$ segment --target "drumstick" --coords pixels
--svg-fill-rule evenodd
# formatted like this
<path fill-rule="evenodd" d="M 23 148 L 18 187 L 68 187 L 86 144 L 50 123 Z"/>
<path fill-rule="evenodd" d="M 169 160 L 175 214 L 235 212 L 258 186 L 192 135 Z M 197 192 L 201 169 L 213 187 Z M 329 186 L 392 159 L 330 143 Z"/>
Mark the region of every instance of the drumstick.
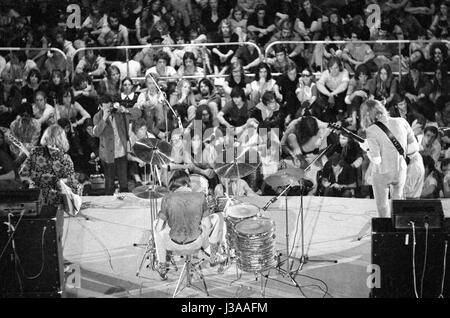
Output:
<path fill-rule="evenodd" d="M 161 187 L 162 185 L 160 175 L 158 168 L 155 168 L 156 173 L 158 181 L 160 185 Z"/>

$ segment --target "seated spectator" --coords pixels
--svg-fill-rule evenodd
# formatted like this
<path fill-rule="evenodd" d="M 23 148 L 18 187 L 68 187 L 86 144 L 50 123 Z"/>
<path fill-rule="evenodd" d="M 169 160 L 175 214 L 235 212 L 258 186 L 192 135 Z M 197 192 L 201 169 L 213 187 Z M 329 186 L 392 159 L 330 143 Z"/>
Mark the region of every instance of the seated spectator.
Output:
<path fill-rule="evenodd" d="M 423 188 L 422 193 L 420 199 L 429 199 L 438 198 L 440 189 L 439 182 L 441 180 L 438 172 L 435 167 L 435 162 L 431 156 L 423 156 L 423 161 L 425 169 L 425 176 Z"/>
<path fill-rule="evenodd" d="M 103 76 L 105 72 L 106 68 L 106 62 L 104 57 L 99 56 L 97 52 L 92 49 L 87 49 L 85 52 L 85 57 L 81 58 L 76 68 L 76 73 L 82 73 L 84 72 L 91 77 L 96 77 Z M 91 47 L 95 46 L 95 44 L 91 43 L 86 47 Z"/>
<path fill-rule="evenodd" d="M 39 124 L 41 125 L 41 129 L 44 130 L 48 127 L 56 123 L 55 116 L 55 108 L 48 104 L 45 92 L 41 91 L 37 91 L 35 95 L 33 107 L 33 116 L 37 119 Z"/>
<path fill-rule="evenodd" d="M 413 64 L 410 66 L 410 70 L 408 74 L 402 77 L 400 84 L 400 94 L 405 97 L 406 97 L 408 102 L 411 103 L 417 102 L 420 98 L 428 98 L 432 88 L 431 84 L 422 73 L 423 65 L 419 64 Z"/>
<path fill-rule="evenodd" d="M 250 98 L 249 98 L 253 105 L 255 105 L 261 101 L 261 97 L 266 91 L 270 91 L 274 92 L 276 97 L 278 101 L 282 101 L 282 95 L 280 94 L 278 85 L 272 77 L 271 70 L 269 66 L 265 63 L 261 63 L 258 67 L 255 73 L 255 78 L 251 83 L 247 84 L 247 88 L 250 92 Z"/>
<path fill-rule="evenodd" d="M 135 92 L 134 88 L 134 84 L 132 79 L 128 77 L 127 77 L 122 80 L 121 85 L 121 91 L 119 99 L 119 103 L 126 108 L 131 108 L 135 106 L 138 100 L 138 98 L 139 94 Z"/>
<path fill-rule="evenodd" d="M 41 133 L 41 126 L 37 119 L 33 118 L 33 108 L 32 104 L 28 103 L 22 103 L 17 110 L 18 115 L 16 119 L 11 123 L 10 130 L 11 134 L 21 142 L 26 148 L 29 152 L 33 148 L 38 145 L 39 140 Z M 11 149 L 16 158 L 21 154 L 21 150 L 14 145 Z"/>
<path fill-rule="evenodd" d="M 191 86 L 188 80 L 183 79 L 178 82 L 175 92 L 171 95 L 170 99 L 170 103 L 174 109 L 179 115 L 181 120 L 184 127 L 187 127 L 194 118 L 197 105 L 194 94 L 192 90 Z"/>
<path fill-rule="evenodd" d="M 158 85 L 160 85 L 161 90 L 165 91 L 168 97 L 174 88 L 177 75 L 176 70 L 170 66 L 170 58 L 168 54 L 164 51 L 160 50 L 156 56 L 156 65 L 145 71 L 145 77 L 149 74 L 155 74 L 159 77 L 165 78 L 158 81 Z"/>
<path fill-rule="evenodd" d="M 58 96 L 57 104 L 55 106 L 55 120 L 57 121 L 63 118 L 69 120 L 71 127 L 71 131 L 77 131 L 81 129 L 86 120 L 90 119 L 91 117 L 87 111 L 77 102 L 74 99 L 74 95 L 72 90 L 70 87 L 66 87 L 62 93 L 62 94 Z"/>
<path fill-rule="evenodd" d="M 231 129 L 235 128 L 235 134 L 239 135 L 248 127 L 250 126 L 248 112 L 253 107 L 249 107 L 249 103 L 252 103 L 246 99 L 245 92 L 239 87 L 234 87 L 230 95 L 231 99 L 222 109 L 218 114 L 217 118 L 220 124 L 225 128 Z"/>
<path fill-rule="evenodd" d="M 263 128 L 270 129 L 272 128 L 277 129 L 278 134 L 281 131 L 283 122 L 282 117 L 280 110 L 280 106 L 277 102 L 275 98 L 275 94 L 270 91 L 266 91 L 263 95 L 260 102 L 253 108 L 249 112 L 249 118 L 255 119 L 258 123 L 258 129 Z"/>
<path fill-rule="evenodd" d="M 449 95 L 450 93 L 450 79 L 447 72 L 444 68 L 437 68 L 434 73 L 434 75 L 431 80 L 431 86 L 432 84 L 431 92 L 429 96 L 430 99 L 435 105 L 439 99 Z"/>
<path fill-rule="evenodd" d="M 214 88 L 214 87 L 210 80 L 206 78 L 199 81 L 198 90 L 199 93 L 196 98 L 198 105 L 207 105 L 210 110 L 212 115 L 211 120 L 213 120 L 214 126 L 218 126 L 219 122 L 217 116 L 219 112 L 222 108 L 222 101 L 220 96 Z"/>
<path fill-rule="evenodd" d="M 151 31 L 153 27 L 155 22 L 159 20 L 159 17 L 157 20 L 150 12 L 150 11 L 149 7 L 145 7 L 141 12 L 139 16 L 135 21 L 136 37 L 138 41 L 141 45 L 145 45 L 152 42 L 150 40 L 151 36 Z"/>
<path fill-rule="evenodd" d="M 195 116 L 195 120 L 190 123 L 190 124 L 185 131 L 190 132 L 190 130 L 194 129 L 194 125 L 196 122 L 200 122 L 201 124 L 202 133 L 204 134 L 206 130 L 211 129 L 213 129 L 213 116 L 210 108 L 205 104 L 200 104 L 196 109 Z"/>
<path fill-rule="evenodd" d="M 274 46 L 275 58 L 268 58 L 266 62 L 269 64 L 275 73 L 284 73 L 288 70 L 287 69 L 290 64 L 295 64 L 295 62 L 288 57 L 287 52 L 287 51 L 284 45 L 278 45 Z"/>
<path fill-rule="evenodd" d="M 419 149 L 420 153 L 424 156 L 430 156 L 436 163 L 439 160 L 441 152 L 441 146 L 438 137 L 439 137 L 439 133 L 437 128 L 433 126 L 426 126 L 423 132 L 423 137 L 419 145 Z"/>
<path fill-rule="evenodd" d="M 28 74 L 27 79 L 25 84 L 21 89 L 22 100 L 25 100 L 30 103 L 33 103 L 35 96 L 36 92 L 45 90 L 44 85 L 41 81 L 42 79 L 40 71 L 37 69 L 32 69 Z"/>
<path fill-rule="evenodd" d="M 375 55 L 370 45 L 363 43 L 356 43 L 350 42 L 344 47 L 342 55 L 342 59 L 350 72 L 351 71 L 355 70 L 359 65 L 363 64 L 367 65 L 370 72 L 377 72 L 377 66 L 374 61 Z M 362 41 L 362 36 L 360 31 L 351 31 L 351 41 Z"/>
<path fill-rule="evenodd" d="M 326 68 L 329 60 L 333 57 L 338 57 L 342 55 L 342 51 L 344 46 L 344 44 L 331 43 L 327 45 L 321 44 L 316 44 L 313 53 L 311 57 L 311 64 L 314 70 L 318 70 L 320 71 L 324 68 Z M 324 41 L 342 41 L 344 37 L 344 32 L 338 29 L 330 30 L 330 33 L 325 35 Z"/>
<path fill-rule="evenodd" d="M 286 126 L 295 118 L 297 111 L 301 108 L 301 103 L 296 95 L 296 91 L 299 84 L 301 78 L 297 71 L 297 66 L 293 63 L 288 66 L 287 71 L 277 78 L 277 83 L 279 87 L 280 93 L 283 97 L 283 103 L 281 107 L 283 114 L 284 119 L 285 117 L 284 123 Z"/>
<path fill-rule="evenodd" d="M 98 109 L 98 94 L 94 87 L 91 77 L 85 73 L 81 73 L 74 76 L 73 85 L 75 101 L 77 101 L 90 115 L 93 118 Z"/>
<path fill-rule="evenodd" d="M 229 13 L 226 9 L 224 5 L 223 1 L 214 0 L 210 0 L 205 2 L 208 4 L 201 9 L 201 20 L 200 18 L 201 23 L 205 29 L 207 34 L 209 35 L 219 31 L 219 26 L 221 21 L 227 17 Z"/>
<path fill-rule="evenodd" d="M 301 107 L 296 113 L 295 118 L 297 118 L 310 114 L 310 109 L 313 108 L 318 96 L 318 91 L 314 80 L 314 76 L 310 69 L 306 68 L 302 70 L 300 79 L 298 82 L 298 87 L 295 91 L 297 98 L 300 103 Z"/>
<path fill-rule="evenodd" d="M 259 53 L 256 47 L 252 45 L 243 45 L 238 48 L 232 60 L 232 65 L 235 63 L 240 63 L 242 66 L 244 71 L 251 72 L 249 73 L 254 73 L 262 58 Z M 252 32 L 248 32 L 246 41 L 252 43 L 256 45 L 257 41 L 256 35 Z"/>
<path fill-rule="evenodd" d="M 27 58 L 26 54 L 22 50 L 17 52 L 12 52 L 10 55 L 10 60 L 6 64 L 4 70 L 3 68 L 3 73 L 8 73 L 14 80 L 20 80 L 25 82 L 28 77 L 29 72 L 34 69 L 38 69 L 37 65 L 34 61 Z"/>
<path fill-rule="evenodd" d="M 340 155 L 334 155 L 325 165 L 321 177 L 320 182 L 319 191 L 323 196 L 338 197 L 345 197 L 349 198 L 353 196 L 357 185 L 356 180 L 356 175 L 354 170 Z"/>
<path fill-rule="evenodd" d="M 26 31 L 25 43 L 20 47 L 31 48 L 42 48 L 42 50 L 25 50 L 25 55 L 26 53 L 28 59 L 34 61 L 40 70 L 45 62 L 47 49 L 49 45 L 49 38 L 46 34 L 33 29 L 30 29 Z"/>
<path fill-rule="evenodd" d="M 107 94 L 111 96 L 116 99 L 119 97 L 121 89 L 120 72 L 120 70 L 115 66 L 112 65 L 107 68 L 107 72 L 106 78 L 102 79 L 99 83 L 97 91 L 100 96 Z"/>
<path fill-rule="evenodd" d="M 56 104 L 56 99 L 63 95 L 62 94 L 64 90 L 66 85 L 65 80 L 63 74 L 60 70 L 55 70 L 51 72 L 50 80 L 45 91 L 47 96 L 48 96 L 48 102 L 51 106 L 55 106 Z"/>
<path fill-rule="evenodd" d="M 450 5 L 445 1 L 441 1 L 441 2 L 437 11 L 434 15 L 433 18 L 432 22 L 429 28 L 429 32 L 434 33 L 432 34 L 437 34 L 442 38 L 446 38 L 450 33 L 450 15 L 448 9 L 449 9 L 448 5 Z"/>
<path fill-rule="evenodd" d="M 13 155 L 10 150 L 5 137 L 5 133 L 0 128 L 0 180 L 12 180 L 16 179 L 16 169 Z"/>
<path fill-rule="evenodd" d="M 250 89 L 247 85 L 245 74 L 243 67 L 241 63 L 237 61 L 232 63 L 229 69 L 229 74 L 224 83 L 223 88 L 224 93 L 228 96 L 230 95 L 233 88 L 235 87 L 239 87 L 243 89 L 244 89 L 246 95 L 250 95 Z"/>
<path fill-rule="evenodd" d="M 250 14 L 248 19 L 247 26 L 248 31 L 253 32 L 259 37 L 257 42 L 260 47 L 264 47 L 270 39 L 274 32 L 276 28 L 274 21 L 274 17 L 267 15 L 267 9 L 266 5 L 262 4 L 258 4 L 255 8 L 254 13 Z"/>
<path fill-rule="evenodd" d="M 117 12 L 110 12 L 107 18 L 107 26 L 103 27 L 101 32 L 97 40 L 101 46 L 107 46 L 107 45 L 106 40 L 107 35 L 111 32 L 113 33 L 113 41 L 109 46 L 122 46 L 129 45 L 128 30 L 125 26 L 119 23 L 119 18 Z"/>
<path fill-rule="evenodd" d="M 346 109 L 345 100 L 346 93 L 350 79 L 348 71 L 344 68 L 340 59 L 338 58 L 331 58 L 328 64 L 328 69 L 323 72 L 317 84 L 317 88 L 320 94 L 316 106 L 312 110 L 312 115 L 329 122 L 335 122 L 338 116 L 341 120 Z"/>
<path fill-rule="evenodd" d="M 359 110 L 362 103 L 368 99 L 370 92 L 370 80 L 371 74 L 369 69 L 366 64 L 361 64 L 356 68 L 355 77 L 350 80 L 345 101 L 348 106 L 347 109 L 347 113 L 351 115 L 351 126 L 347 128 L 355 131 L 357 130 L 358 116 Z"/>
<path fill-rule="evenodd" d="M 443 176 L 442 182 L 443 186 L 443 197 L 446 198 L 450 198 L 450 158 L 445 158 L 441 163 L 441 168 Z"/>
<path fill-rule="evenodd" d="M 225 193 L 229 196 L 243 197 L 244 196 L 253 197 L 258 196 L 248 184 L 245 180 L 241 179 L 233 178 L 232 179 L 220 178 L 220 182 L 215 189 L 215 197 L 225 197 Z"/>
<path fill-rule="evenodd" d="M 81 26 L 83 28 L 85 28 L 89 30 L 91 35 L 93 36 L 97 36 L 101 34 L 102 30 L 108 26 L 107 15 L 106 13 L 101 12 L 100 8 L 98 4 L 94 2 L 95 3 L 92 3 L 89 9 L 89 13 L 88 17 L 84 20 Z"/>
<path fill-rule="evenodd" d="M 238 48 L 238 46 L 234 45 L 220 45 L 222 46 L 212 47 L 212 62 L 214 66 L 214 73 L 220 75 L 225 74 L 232 59 Z M 219 43 L 238 42 L 239 40 L 237 33 L 232 33 L 230 21 L 227 18 L 221 21 L 219 27 L 219 31 L 216 36 L 210 40 L 214 43 Z"/>
<path fill-rule="evenodd" d="M 167 127 L 166 128 L 165 111 L 163 103 L 163 98 L 155 85 L 155 81 L 152 76 L 150 72 L 146 77 L 146 88 L 141 91 L 138 98 L 137 102 L 134 107 L 141 109 L 143 111 L 144 117 L 147 123 L 148 131 L 160 139 L 164 139 L 166 136 L 165 132 Z"/>
<path fill-rule="evenodd" d="M 247 25 L 247 21 L 248 21 L 246 12 L 242 7 L 238 6 L 234 7 L 236 8 L 233 8 L 230 14 L 230 18 L 231 28 L 232 32 L 237 34 L 239 37 L 239 42 L 244 42 L 246 38 Z"/>
<path fill-rule="evenodd" d="M 54 45 L 52 42 L 52 47 L 59 49 L 64 52 L 64 53 L 67 57 L 67 62 L 70 63 L 74 60 L 73 59 L 75 55 L 75 49 L 73 46 L 72 42 L 66 39 L 66 33 L 63 28 L 57 28 L 54 32 Z M 64 69 L 68 71 L 72 68 L 68 65 L 67 64 L 65 68 L 60 68 L 60 71 Z"/>
<path fill-rule="evenodd" d="M 430 59 L 426 64 L 425 71 L 433 72 L 437 69 L 440 68 L 448 72 L 450 71 L 450 67 L 448 53 L 448 49 L 446 45 L 442 43 L 433 43 L 430 47 Z"/>
<path fill-rule="evenodd" d="M 177 72 L 180 77 L 187 76 L 193 76 L 200 77 L 204 75 L 204 70 L 196 65 L 196 60 L 195 56 L 193 52 L 185 52 L 182 58 L 182 64 L 179 68 Z M 198 78 L 194 78 L 189 80 L 191 84 L 191 86 L 196 87 L 199 79 Z"/>
<path fill-rule="evenodd" d="M 292 23 L 288 20 L 284 20 L 281 24 L 278 32 L 274 34 L 268 43 L 265 47 L 265 50 L 268 55 L 273 55 L 273 48 L 267 52 L 267 49 L 270 43 L 277 41 L 301 41 L 302 39 L 293 29 Z M 304 44 L 285 44 L 284 46 L 286 50 L 287 57 L 292 60 L 301 68 L 306 65 L 307 65 L 306 61 L 303 56 L 304 49 Z"/>
<path fill-rule="evenodd" d="M 1 76 L 0 89 L 0 127 L 9 127 L 11 123 L 16 117 L 18 113 L 18 109 L 22 102 L 21 91 L 18 85 L 12 80 L 11 76 L 7 73 L 3 73 Z"/>
<path fill-rule="evenodd" d="M 306 0 L 302 3 L 302 7 L 299 12 L 296 18 L 294 28 L 296 32 L 302 36 L 305 40 L 310 41 L 318 40 L 320 33 L 322 29 L 322 13 L 320 9 L 314 5 L 313 0 Z"/>
<path fill-rule="evenodd" d="M 404 12 L 412 15 L 420 24 L 422 28 L 428 29 L 431 25 L 432 19 L 436 9 L 435 3 L 428 3 L 422 0 L 416 0 L 408 2 L 404 9 Z"/>
<path fill-rule="evenodd" d="M 389 65 L 387 64 L 380 67 L 374 79 L 370 80 L 369 89 L 370 95 L 374 97 L 375 100 L 384 101 L 386 109 L 390 110 L 394 107 L 400 102 L 400 98 L 399 93 L 400 92 L 398 80 L 394 76 Z"/>

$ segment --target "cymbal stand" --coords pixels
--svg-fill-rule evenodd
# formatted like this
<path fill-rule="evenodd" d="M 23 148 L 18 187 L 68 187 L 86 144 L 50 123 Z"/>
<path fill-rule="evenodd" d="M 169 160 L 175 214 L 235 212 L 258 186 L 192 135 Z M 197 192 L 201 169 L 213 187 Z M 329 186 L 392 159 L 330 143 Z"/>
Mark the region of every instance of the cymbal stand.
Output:
<path fill-rule="evenodd" d="M 141 272 L 146 260 L 150 261 L 146 268 L 150 267 L 152 270 L 156 270 L 158 261 L 156 257 L 156 250 L 154 236 L 154 224 L 157 212 L 158 211 L 157 200 L 150 195 L 149 196 L 149 208 L 151 224 L 150 223 L 151 231 L 151 235 L 147 244 L 140 244 L 136 243 L 132 246 L 139 247 L 145 246 L 145 251 L 135 276 L 141 277 Z M 156 186 L 155 178 L 157 175 L 156 171 L 157 167 L 156 165 L 150 165 L 150 172 L 148 181 L 150 182 L 150 191 L 154 190 Z"/>

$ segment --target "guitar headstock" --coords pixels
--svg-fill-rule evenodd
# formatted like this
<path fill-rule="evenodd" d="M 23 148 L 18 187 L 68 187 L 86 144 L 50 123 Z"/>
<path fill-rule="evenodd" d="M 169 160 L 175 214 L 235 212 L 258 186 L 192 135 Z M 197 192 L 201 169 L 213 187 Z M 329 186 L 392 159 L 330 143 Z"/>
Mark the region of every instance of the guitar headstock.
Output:
<path fill-rule="evenodd" d="M 337 123 L 328 123 L 328 128 L 339 130 L 343 129 L 341 128 L 343 127 L 339 124 Z"/>

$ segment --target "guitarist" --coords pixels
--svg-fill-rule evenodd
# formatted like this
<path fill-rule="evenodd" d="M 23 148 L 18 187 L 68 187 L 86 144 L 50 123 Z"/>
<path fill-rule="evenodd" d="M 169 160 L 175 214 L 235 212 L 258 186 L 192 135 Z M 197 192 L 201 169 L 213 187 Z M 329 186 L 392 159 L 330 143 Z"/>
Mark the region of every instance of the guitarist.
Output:
<path fill-rule="evenodd" d="M 406 120 L 402 118 L 394 118 L 389 116 L 385 107 L 381 102 L 374 100 L 369 100 L 361 105 L 361 127 L 366 130 L 367 140 L 360 144 L 361 148 L 367 152 L 368 157 L 373 165 L 372 174 L 374 195 L 380 217 L 387 217 L 390 215 L 389 202 L 388 200 L 390 188 L 392 189 L 391 196 L 393 200 L 404 199 L 404 189 L 407 176 L 407 164 L 405 158 L 414 154 L 419 151 L 419 146 L 414 135 L 412 128 Z"/>
<path fill-rule="evenodd" d="M 283 154 L 289 158 L 286 162 L 286 165 L 297 168 L 305 169 L 321 150 L 325 149 L 327 144 L 327 137 L 331 131 L 327 123 L 323 122 L 312 116 L 303 116 L 291 122 L 283 136 L 281 143 Z M 311 180 L 314 184 L 312 191 L 316 191 L 317 181 L 317 172 L 322 168 L 319 160 L 319 165 L 313 165 L 306 173 L 306 178 Z"/>

